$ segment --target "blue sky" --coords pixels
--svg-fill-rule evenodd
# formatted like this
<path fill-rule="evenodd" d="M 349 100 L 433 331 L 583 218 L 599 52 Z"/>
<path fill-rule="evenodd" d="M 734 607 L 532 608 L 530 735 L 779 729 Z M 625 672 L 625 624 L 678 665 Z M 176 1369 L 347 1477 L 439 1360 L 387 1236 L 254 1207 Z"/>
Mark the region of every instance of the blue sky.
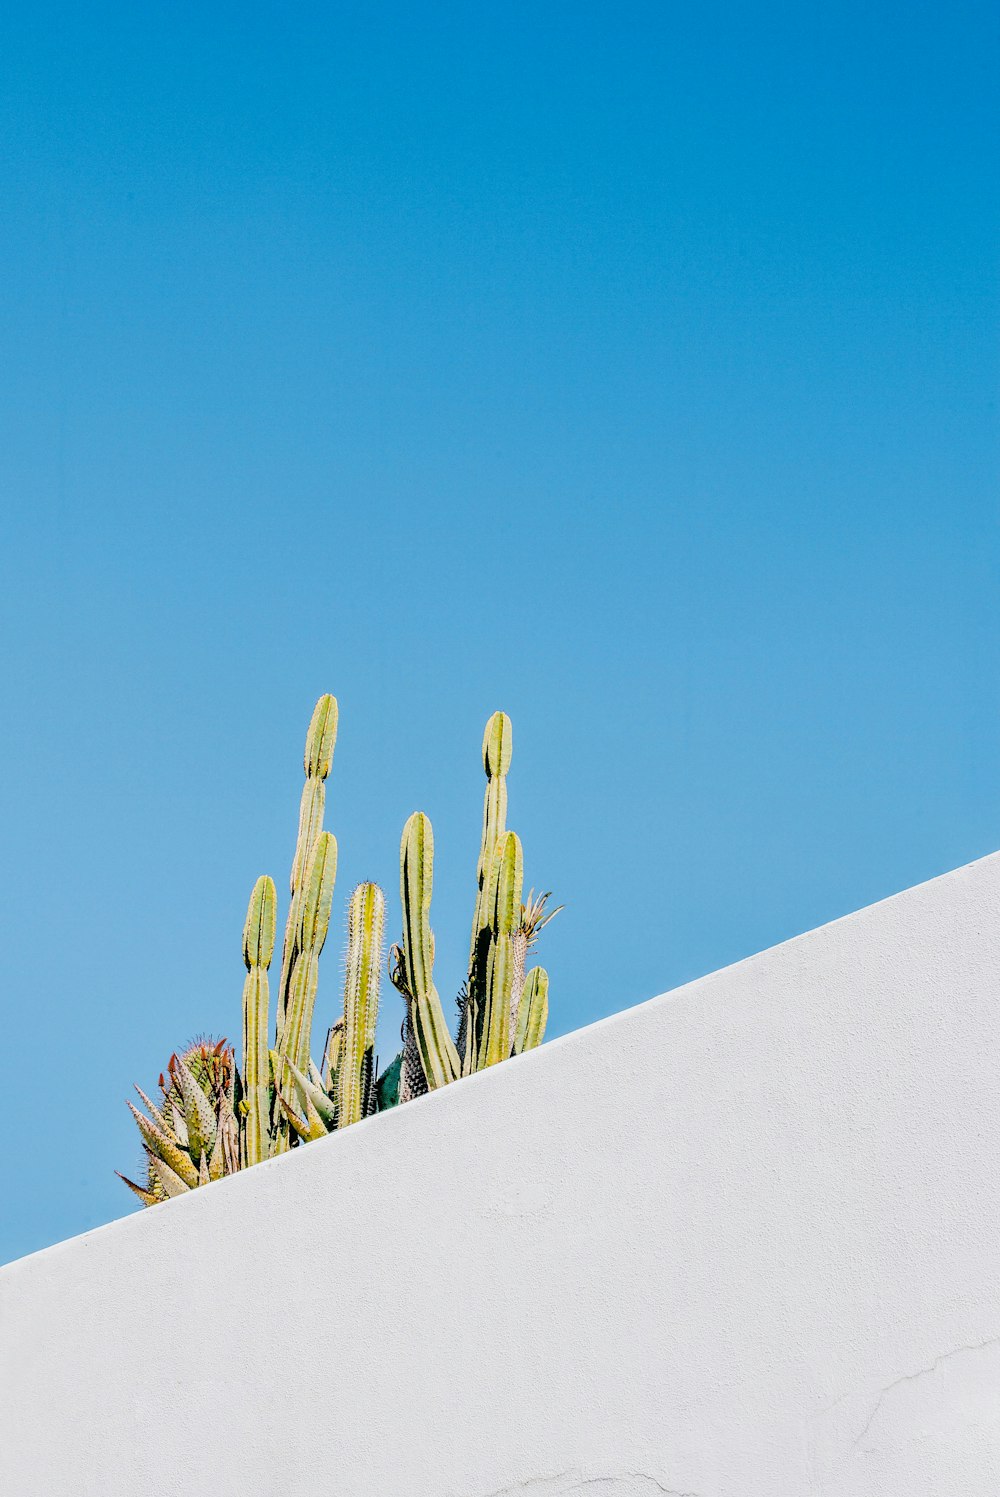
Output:
<path fill-rule="evenodd" d="M 111 1171 L 136 1164 L 137 1139 L 122 1100 L 197 1031 L 239 1035 L 241 919 L 256 874 L 287 880 L 308 715 L 321 690 L 339 696 L 342 724 L 328 801 L 342 856 L 318 1022 L 338 1012 L 342 913 L 357 878 L 381 880 L 398 925 L 398 832 L 412 808 L 429 812 L 438 838 L 434 915 L 441 991 L 456 988 L 468 937 L 480 819 L 482 723 L 500 705 L 515 721 L 510 820 L 524 840 L 527 878 L 567 903 L 543 944 L 559 1034 L 995 849 L 1000 842 L 998 667 L 998 30 L 992 4 L 398 5 L 369 4 L 10 6 L 0 22 L 0 391 L 0 626 L 4 643 L 0 792 L 4 1034 L 0 1081 L 12 1132 L 3 1162 L 0 1258 L 13 1257 L 128 1212 L 131 1201 Z M 387 992 L 379 1048 L 391 1056 L 400 1006 Z"/>

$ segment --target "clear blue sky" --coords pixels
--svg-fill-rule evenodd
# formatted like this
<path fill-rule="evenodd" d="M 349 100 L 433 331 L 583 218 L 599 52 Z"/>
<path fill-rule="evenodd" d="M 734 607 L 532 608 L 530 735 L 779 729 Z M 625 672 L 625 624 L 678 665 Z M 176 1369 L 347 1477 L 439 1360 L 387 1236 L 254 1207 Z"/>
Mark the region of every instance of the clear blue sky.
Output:
<path fill-rule="evenodd" d="M 569 1030 L 994 849 L 1000 842 L 998 427 L 999 17 L 993 4 L 548 4 L 54 5 L 7 7 L 0 26 L 0 446 L 3 727 L 0 760 L 4 1149 L 0 1258 L 12 1257 L 128 1212 L 131 1200 L 111 1172 L 135 1164 L 139 1147 L 122 1099 L 198 1030 L 239 1036 L 244 902 L 259 871 L 288 879 L 306 722 L 317 694 L 332 689 L 342 707 L 328 818 L 341 844 L 336 921 L 321 980 L 321 1021 L 339 1009 L 340 917 L 354 880 L 382 880 L 398 925 L 397 838 L 408 811 L 425 808 L 438 834 L 435 922 L 442 991 L 457 985 L 468 936 L 481 804 L 480 732 L 499 705 L 515 722 L 510 821 L 523 835 L 528 879 L 568 903 L 546 942 L 554 1033 Z M 379 1048 L 391 1056 L 400 1007 L 389 989 Z"/>

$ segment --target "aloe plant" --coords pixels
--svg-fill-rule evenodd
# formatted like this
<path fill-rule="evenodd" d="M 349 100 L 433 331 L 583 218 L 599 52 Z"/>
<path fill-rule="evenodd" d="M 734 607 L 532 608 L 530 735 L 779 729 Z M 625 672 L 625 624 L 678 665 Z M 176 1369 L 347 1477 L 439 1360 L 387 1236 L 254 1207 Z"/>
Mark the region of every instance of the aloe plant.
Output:
<path fill-rule="evenodd" d="M 165 1074 L 159 1077 L 161 1097 L 157 1105 L 139 1087 L 135 1088 L 146 1110 L 145 1114 L 128 1102 L 142 1138 L 147 1181 L 141 1186 L 120 1173 L 119 1177 L 145 1205 L 153 1205 L 240 1169 L 239 1131 L 235 1110 L 236 1074 L 232 1047 L 222 1041 L 198 1041 L 181 1054 L 172 1054 Z"/>

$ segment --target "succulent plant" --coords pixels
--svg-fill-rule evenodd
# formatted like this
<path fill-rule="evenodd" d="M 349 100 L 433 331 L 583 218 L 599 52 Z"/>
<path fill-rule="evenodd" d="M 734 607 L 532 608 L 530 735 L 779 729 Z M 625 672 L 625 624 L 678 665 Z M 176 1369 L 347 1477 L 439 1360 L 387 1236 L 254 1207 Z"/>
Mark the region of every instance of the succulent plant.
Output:
<path fill-rule="evenodd" d="M 146 1184 L 140 1185 L 120 1174 L 120 1178 L 147 1205 L 152 1205 L 223 1177 L 240 1169 L 239 1132 L 235 1111 L 236 1072 L 232 1047 L 224 1039 L 214 1043 L 209 1040 L 196 1041 L 181 1054 L 172 1054 L 165 1074 L 159 1077 L 161 1097 L 158 1105 L 136 1086 L 146 1114 L 128 1102 L 142 1137 L 146 1169 Z"/>
<path fill-rule="evenodd" d="M 457 1043 L 451 1036 L 433 978 L 434 938 L 430 923 L 434 849 L 432 825 L 424 812 L 414 812 L 404 827 L 400 853 L 400 884 L 404 939 L 391 950 L 390 978 L 407 1003 L 399 1100 L 404 1101 L 541 1044 L 548 1013 L 548 975 L 540 966 L 526 973 L 526 957 L 541 930 L 559 911 L 546 909 L 549 893 L 523 898 L 523 857 L 519 837 L 506 829 L 507 797 L 506 777 L 512 758 L 512 727 L 507 715 L 497 711 L 487 723 L 483 743 L 483 762 L 487 778 L 468 973 L 458 1000 L 459 1018 Z"/>
<path fill-rule="evenodd" d="M 362 883 L 353 891 L 348 908 L 348 943 L 345 967 L 343 1015 L 328 1033 L 322 1068 L 307 1059 L 305 1068 L 274 1051 L 271 1058 L 281 1112 L 298 1138 L 305 1142 L 354 1123 L 382 1108 L 392 1105 L 392 1078 L 376 1078 L 374 1048 L 383 948 L 385 898 L 381 889 L 373 883 Z"/>
<path fill-rule="evenodd" d="M 269 986 L 268 971 L 273 954 L 276 920 L 276 893 L 273 879 L 262 875 L 254 886 L 245 922 L 243 950 L 247 973 L 243 995 L 243 1059 L 241 1121 L 241 1163 L 246 1167 L 260 1162 L 270 1153 L 271 1088 L 268 1035 L 269 1017 Z"/>
<path fill-rule="evenodd" d="M 338 723 L 337 701 L 327 694 L 317 701 L 306 737 L 302 793 L 276 1001 L 274 1041 L 270 1043 L 270 970 L 275 943 L 278 904 L 273 880 L 264 874 L 254 884 L 244 925 L 243 1052 L 240 1073 L 228 1042 L 198 1042 L 169 1063 L 159 1105 L 138 1089 L 146 1114 L 129 1103 L 142 1137 L 146 1163 L 145 1185 L 120 1177 L 146 1205 L 152 1205 L 334 1131 L 541 1043 L 548 1011 L 548 976 L 540 966 L 526 973 L 526 958 L 539 932 L 557 911 L 546 910 L 547 894 L 522 900 L 523 862 L 519 838 L 506 829 L 507 787 L 512 745 L 510 720 L 502 712 L 492 715 L 484 735 L 483 756 L 487 779 L 468 975 L 459 1000 L 458 1043 L 451 1037 L 433 980 L 434 940 L 429 921 L 433 874 L 433 834 L 429 818 L 417 811 L 405 825 L 401 849 L 402 945 L 393 947 L 389 976 L 406 1001 L 403 1052 L 378 1076 L 374 1047 L 383 954 L 385 896 L 376 883 L 359 883 L 349 900 L 343 1014 L 329 1029 L 320 1067 L 311 1059 L 311 1034 L 318 987 L 319 959 L 328 932 L 337 868 L 337 839 L 322 826 Z"/>

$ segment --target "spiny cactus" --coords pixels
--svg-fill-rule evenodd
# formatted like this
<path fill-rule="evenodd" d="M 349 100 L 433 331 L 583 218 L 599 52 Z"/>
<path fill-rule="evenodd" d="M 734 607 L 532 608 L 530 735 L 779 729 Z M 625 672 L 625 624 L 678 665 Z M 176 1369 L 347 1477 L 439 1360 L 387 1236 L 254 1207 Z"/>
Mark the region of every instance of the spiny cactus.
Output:
<path fill-rule="evenodd" d="M 304 1068 L 275 1053 L 271 1056 L 281 1110 L 296 1135 L 305 1142 L 360 1120 L 379 1109 L 391 1105 L 391 1079 L 375 1077 L 374 1041 L 382 960 L 385 902 L 383 891 L 373 883 L 362 883 L 354 890 L 349 905 L 343 1015 L 329 1031 L 322 1069 L 308 1061 Z"/>
<path fill-rule="evenodd" d="M 350 902 L 348 922 L 348 946 L 344 992 L 343 1052 L 337 1074 L 338 1125 L 342 1127 L 360 1120 L 370 1109 L 370 1093 L 375 1081 L 373 1070 L 375 1030 L 378 1010 L 385 918 L 385 896 L 377 885 L 365 882 L 356 888 Z"/>
<path fill-rule="evenodd" d="M 403 928 L 403 942 L 393 947 L 389 976 L 406 1001 L 400 1098 L 401 1102 L 541 1044 L 548 1011 L 548 976 L 541 967 L 525 974 L 526 956 L 541 929 L 559 910 L 546 911 L 547 893 L 522 902 L 523 858 L 519 837 L 506 829 L 507 795 L 506 778 L 512 758 L 512 729 L 509 717 L 498 711 L 488 721 L 483 739 L 483 760 L 487 779 L 468 974 L 459 999 L 458 1042 L 452 1040 L 433 978 L 434 938 L 429 920 L 433 880 L 433 831 L 428 817 L 414 812 L 404 827 L 400 855 L 400 881 Z"/>
<path fill-rule="evenodd" d="M 268 1157 L 271 1106 L 268 1034 L 269 1018 L 269 985 L 268 972 L 273 952 L 276 924 L 276 893 L 273 879 L 262 875 L 254 886 L 244 928 L 243 952 L 247 973 L 243 995 L 243 1053 L 241 1143 L 241 1163 L 248 1167 Z"/>
<path fill-rule="evenodd" d="M 290 878 L 290 901 L 283 947 L 281 980 L 278 1005 L 277 1032 L 280 1040 L 288 1007 L 296 957 L 299 953 L 304 890 L 308 885 L 307 870 L 318 838 L 322 830 L 325 808 L 325 783 L 332 767 L 339 717 L 338 703 L 332 695 L 324 694 L 316 703 L 307 734 L 304 755 L 305 782 L 300 802 L 298 833 Z M 334 874 L 336 852 L 334 843 Z"/>
<path fill-rule="evenodd" d="M 523 864 L 520 840 L 506 829 L 508 771 L 513 747 L 510 720 L 501 712 L 490 717 L 482 746 L 487 779 L 468 974 L 460 998 L 458 1043 L 452 1040 L 433 979 L 434 939 L 429 922 L 433 877 L 433 833 L 429 819 L 420 811 L 409 818 L 403 833 L 400 864 L 403 941 L 393 949 L 389 975 L 406 1000 L 403 1052 L 378 1076 L 374 1054 L 386 902 L 377 884 L 359 883 L 349 903 L 343 1015 L 330 1027 L 320 1067 L 311 1060 L 311 1032 L 317 994 L 319 957 L 327 937 L 337 869 L 337 839 L 323 827 L 327 784 L 336 741 L 339 707 L 328 694 L 317 701 L 306 738 L 303 785 L 271 1045 L 269 971 L 275 944 L 277 901 L 273 880 L 263 875 L 254 884 L 244 925 L 243 1056 L 239 1074 L 229 1043 L 199 1044 L 171 1059 L 159 1106 L 139 1091 L 148 1116 L 132 1106 L 148 1163 L 145 1185 L 124 1181 L 149 1206 L 321 1136 L 542 1043 L 548 1008 L 548 976 L 540 967 L 526 974 L 526 956 L 541 929 L 557 911 L 546 911 L 547 894 L 522 900 Z"/>
<path fill-rule="evenodd" d="M 172 1059 L 163 1107 L 158 1108 L 141 1093 L 149 1118 L 133 1109 L 149 1162 L 147 1186 L 126 1182 L 147 1205 L 288 1149 L 293 1141 L 272 1080 L 269 977 L 276 931 L 276 891 L 271 878 L 258 878 L 250 899 L 243 935 L 244 966 L 242 1076 L 236 1071 L 231 1048 L 224 1042 L 213 1050 L 216 1059 L 210 1067 L 197 1050 Z M 337 848 L 334 836 L 323 830 L 325 787 L 335 747 L 338 713 L 336 699 L 326 694 L 316 704 L 306 737 L 304 757 L 305 782 L 300 802 L 298 832 L 290 879 L 291 896 L 285 934 L 276 1018 L 275 1051 L 281 1062 L 308 1066 L 311 1028 L 318 978 L 318 961 L 328 930 L 336 872 Z M 227 1067 L 225 1087 L 212 1070 L 223 1064 Z M 210 1107 L 216 1108 L 218 1122 L 210 1128 Z"/>
<path fill-rule="evenodd" d="M 232 1047 L 225 1040 L 196 1042 L 180 1055 L 172 1055 L 165 1076 L 160 1076 L 161 1099 L 158 1106 L 139 1087 L 135 1087 L 148 1116 L 128 1102 L 142 1137 L 146 1163 L 146 1184 L 140 1186 L 123 1175 L 119 1176 L 145 1205 L 152 1205 L 236 1171 L 240 1166 L 239 1137 L 234 1098 L 236 1077 Z"/>

